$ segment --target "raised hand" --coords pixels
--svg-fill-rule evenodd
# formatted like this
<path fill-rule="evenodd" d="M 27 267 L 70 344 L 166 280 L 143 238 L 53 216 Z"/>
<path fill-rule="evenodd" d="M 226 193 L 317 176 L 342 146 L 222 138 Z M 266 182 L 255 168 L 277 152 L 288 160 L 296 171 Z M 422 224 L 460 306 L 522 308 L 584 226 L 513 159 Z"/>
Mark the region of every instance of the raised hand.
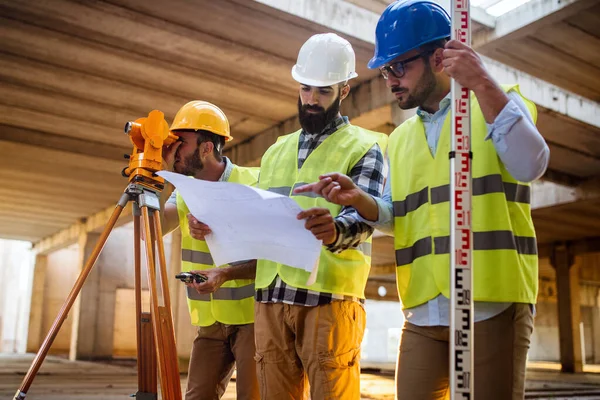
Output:
<path fill-rule="evenodd" d="M 301 186 L 295 189 L 294 192 L 296 194 L 308 192 L 312 192 L 323 197 L 328 201 L 332 203 L 344 206 L 352 206 L 359 200 L 362 190 L 353 182 L 351 178 L 343 174 L 337 173 L 329 173 L 319 176 L 319 182 L 317 182 Z"/>

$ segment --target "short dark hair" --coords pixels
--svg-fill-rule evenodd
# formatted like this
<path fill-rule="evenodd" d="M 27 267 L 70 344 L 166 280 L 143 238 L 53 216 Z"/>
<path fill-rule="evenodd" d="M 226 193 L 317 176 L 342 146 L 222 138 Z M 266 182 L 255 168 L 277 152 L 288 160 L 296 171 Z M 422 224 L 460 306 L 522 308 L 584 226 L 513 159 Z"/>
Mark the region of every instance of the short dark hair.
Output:
<path fill-rule="evenodd" d="M 222 161 L 222 151 L 225 144 L 225 136 L 218 135 L 206 130 L 198 130 L 193 132 L 196 134 L 197 140 L 197 146 L 205 142 L 211 142 L 214 146 L 213 153 L 217 161 Z"/>
<path fill-rule="evenodd" d="M 449 39 L 447 38 L 442 38 L 444 39 L 440 39 L 430 42 L 426 43 L 420 46 L 421 53 L 422 52 L 426 52 L 428 51 L 433 53 L 433 52 L 439 48 L 444 48 Z"/>

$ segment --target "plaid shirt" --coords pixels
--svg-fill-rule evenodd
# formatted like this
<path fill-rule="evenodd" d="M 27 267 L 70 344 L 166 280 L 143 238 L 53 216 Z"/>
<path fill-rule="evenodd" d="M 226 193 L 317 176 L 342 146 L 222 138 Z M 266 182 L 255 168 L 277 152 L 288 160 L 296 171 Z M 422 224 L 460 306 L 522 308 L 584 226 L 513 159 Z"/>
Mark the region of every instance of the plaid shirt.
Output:
<path fill-rule="evenodd" d="M 327 304 L 335 300 L 346 300 L 363 302 L 364 300 L 355 297 L 325 293 L 304 289 L 296 288 L 285 283 L 278 275 L 273 281 L 269 287 L 256 291 L 256 301 L 265 303 L 272 302 L 278 302 L 295 305 L 312 306 Z M 352 169 L 349 174 L 353 181 L 362 189 L 373 196 L 381 197 L 387 172 L 382 152 L 379 146 L 375 144 Z M 353 208 L 345 206 L 335 218 L 334 222 L 339 233 L 337 241 L 327 246 L 328 250 L 335 253 L 354 247 L 363 242 L 373 233 L 373 228 L 359 220 L 357 211 Z M 339 117 L 319 134 L 308 134 L 303 129 L 299 137 L 298 168 L 299 170 L 307 158 L 327 137 L 349 122 L 347 117 Z"/>

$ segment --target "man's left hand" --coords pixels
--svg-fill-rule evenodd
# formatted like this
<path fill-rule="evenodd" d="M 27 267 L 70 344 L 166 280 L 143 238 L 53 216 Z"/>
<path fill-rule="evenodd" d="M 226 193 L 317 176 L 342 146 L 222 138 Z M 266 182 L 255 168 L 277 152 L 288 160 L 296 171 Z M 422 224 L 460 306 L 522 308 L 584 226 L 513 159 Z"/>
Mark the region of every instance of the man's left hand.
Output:
<path fill-rule="evenodd" d="M 460 85 L 469 89 L 475 91 L 482 85 L 487 85 L 493 81 L 486 70 L 482 61 L 478 54 L 470 47 L 456 40 L 451 40 L 446 43 L 443 53 L 443 64 L 445 73 L 457 81 Z"/>
<path fill-rule="evenodd" d="M 327 208 L 312 208 L 298 213 L 297 218 L 306 220 L 305 225 L 306 229 L 310 230 L 317 239 L 323 241 L 323 244 L 328 245 L 334 243 L 337 238 L 337 229 L 335 225 L 333 217 Z"/>
<path fill-rule="evenodd" d="M 213 268 L 214 269 L 202 270 L 190 271 L 190 272 L 203 275 L 208 279 L 204 282 L 200 283 L 195 282 L 187 284 L 187 286 L 192 287 L 200 294 L 208 294 L 213 293 L 219 289 L 223 283 L 227 281 L 226 277 L 226 273 L 225 269 Z"/>

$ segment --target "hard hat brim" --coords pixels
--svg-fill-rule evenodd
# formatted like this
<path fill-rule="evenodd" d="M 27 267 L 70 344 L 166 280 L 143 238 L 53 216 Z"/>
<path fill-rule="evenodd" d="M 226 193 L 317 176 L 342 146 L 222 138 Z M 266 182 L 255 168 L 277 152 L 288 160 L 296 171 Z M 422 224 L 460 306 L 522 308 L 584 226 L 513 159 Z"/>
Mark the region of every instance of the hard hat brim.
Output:
<path fill-rule="evenodd" d="M 309 86 L 319 87 L 323 87 L 330 86 L 340 83 L 345 82 L 358 76 L 357 72 L 352 72 L 349 76 L 343 79 L 339 80 L 320 80 L 310 79 L 303 76 L 297 72 L 297 68 L 296 65 L 292 68 L 291 72 L 293 79 L 299 83 Z"/>
<path fill-rule="evenodd" d="M 451 37 L 444 34 L 439 36 L 432 39 L 429 39 L 418 44 L 408 49 L 401 52 L 395 53 L 386 57 L 374 57 L 368 62 L 367 67 L 370 69 L 376 69 L 392 61 L 398 57 L 411 51 L 417 49 L 422 46 L 428 43 L 434 42 L 443 39 Z"/>

